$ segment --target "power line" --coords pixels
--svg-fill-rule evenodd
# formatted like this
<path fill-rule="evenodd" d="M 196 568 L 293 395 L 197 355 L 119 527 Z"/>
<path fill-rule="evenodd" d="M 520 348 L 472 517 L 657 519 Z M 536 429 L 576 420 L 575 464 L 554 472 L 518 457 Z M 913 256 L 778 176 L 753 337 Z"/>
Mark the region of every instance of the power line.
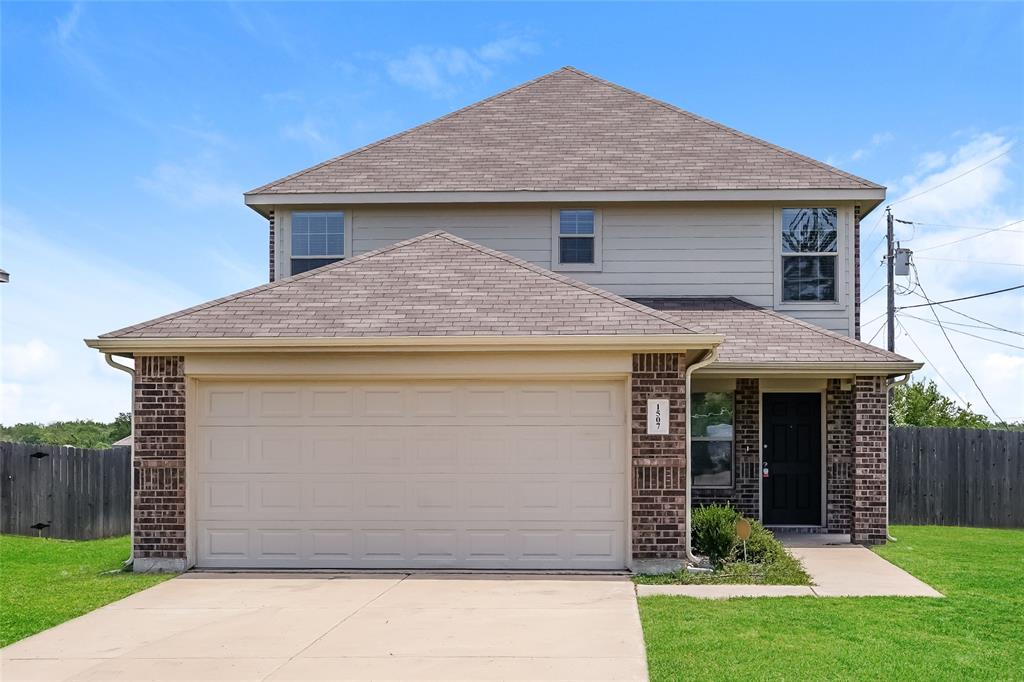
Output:
<path fill-rule="evenodd" d="M 1005 150 L 1001 153 L 974 167 L 952 178 L 927 189 L 910 196 L 888 204 L 889 207 L 902 203 L 921 196 L 951 183 L 983 167 L 1008 154 L 1017 144 L 1013 143 Z"/>
<path fill-rule="evenodd" d="M 876 295 L 885 289 L 887 287 L 884 285 L 878 289 L 871 294 L 867 297 L 862 299 L 861 303 L 862 305 Z"/>
<path fill-rule="evenodd" d="M 989 229 L 978 234 L 970 235 L 965 237 L 940 244 L 927 247 L 921 249 L 917 249 L 918 253 L 948 246 L 1003 230 L 1014 225 L 1024 222 L 1024 219 L 1020 219 L 1003 225 L 999 227 Z"/>
<path fill-rule="evenodd" d="M 993 415 L 1007 428 L 1005 420 L 998 414 L 974 377 L 962 359 L 955 346 L 949 337 L 947 332 L 936 312 L 934 306 L 935 304 L 929 299 L 918 277 L 918 285 L 921 289 L 921 295 L 929 303 L 928 307 L 950 348 L 953 352 L 959 363 L 969 377 Z M 968 298 L 975 298 L 982 295 L 967 297 Z M 1023 285 L 1013 288 L 1019 288 L 1024 287 Z"/>
<path fill-rule="evenodd" d="M 1002 332 L 1024 336 L 1024 332 L 1007 329 L 993 324 L 966 314 L 949 306 L 941 304 L 937 304 L 941 307 L 952 312 L 991 328 Z"/>
<path fill-rule="evenodd" d="M 887 324 L 883 322 L 872 336 L 868 342 L 870 346 L 879 334 L 882 330 L 886 328 Z"/>
<path fill-rule="evenodd" d="M 1024 284 L 993 291 L 957 298 L 940 301 L 931 301 L 925 294 L 922 287 L 922 296 L 928 303 L 905 306 L 898 307 L 898 310 L 902 310 L 921 307 L 928 307 L 948 303 L 978 298 L 1024 288 Z"/>
<path fill-rule="evenodd" d="M 977 260 L 962 258 L 949 258 L 929 257 L 917 256 L 915 253 L 915 260 L 925 260 L 947 262 L 955 262 L 973 264 L 979 264 L 1000 266 L 1019 267 L 1024 268 L 1024 263 L 998 262 Z"/>
<path fill-rule="evenodd" d="M 987 337 L 956 329 L 949 329 L 957 333 L 1011 348 L 1020 350 L 1024 350 L 1024 346 L 1015 345 Z M 935 326 L 941 327 L 944 325 L 923 318 L 908 314 L 904 314 L 904 316 L 913 319 Z M 957 324 L 946 321 L 943 324 Z"/>
<path fill-rule="evenodd" d="M 903 324 L 897 319 L 897 323 L 907 336 L 917 350 L 936 374 L 940 378 L 963 405 L 969 410 L 970 404 L 959 394 L 955 388 L 938 369 L 937 365 L 930 360 L 926 354 Z"/>
<path fill-rule="evenodd" d="M 1002 228 L 998 228 L 971 226 L 948 224 L 928 223 L 924 222 L 912 221 L 911 224 L 920 227 L 926 227 L 947 228 L 987 232 Z M 1015 233 L 1024 233 L 1024 230 L 1006 230 Z"/>

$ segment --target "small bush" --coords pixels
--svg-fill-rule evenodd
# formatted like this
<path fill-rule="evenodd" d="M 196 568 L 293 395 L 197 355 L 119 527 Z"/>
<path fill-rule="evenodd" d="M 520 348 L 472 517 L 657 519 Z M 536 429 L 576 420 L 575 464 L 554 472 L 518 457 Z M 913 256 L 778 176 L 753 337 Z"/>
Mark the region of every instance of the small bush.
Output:
<path fill-rule="evenodd" d="M 764 528 L 759 521 L 750 520 L 751 528 L 751 533 L 746 543 L 746 560 L 751 563 L 762 564 L 769 564 L 788 556 L 784 548 L 771 532 Z M 732 557 L 732 561 L 744 561 L 744 549 L 742 541 L 737 541 Z"/>
<path fill-rule="evenodd" d="M 735 530 L 735 525 L 740 513 L 728 505 L 708 505 L 695 508 L 692 515 L 692 530 L 693 546 L 697 553 L 707 556 L 713 567 L 718 568 L 733 556 L 738 542 Z"/>

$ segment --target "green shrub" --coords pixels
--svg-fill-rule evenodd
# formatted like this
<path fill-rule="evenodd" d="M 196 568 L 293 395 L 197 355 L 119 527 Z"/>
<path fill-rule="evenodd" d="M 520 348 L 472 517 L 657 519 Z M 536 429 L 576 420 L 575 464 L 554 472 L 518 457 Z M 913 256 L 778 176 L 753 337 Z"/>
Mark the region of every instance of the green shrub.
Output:
<path fill-rule="evenodd" d="M 692 531 L 693 547 L 697 553 L 707 556 L 713 567 L 718 568 L 733 556 L 738 540 L 735 530 L 735 525 L 740 513 L 728 505 L 706 505 L 694 509 L 692 515 Z"/>
<path fill-rule="evenodd" d="M 758 521 L 750 520 L 751 528 L 750 536 L 746 542 L 746 560 L 751 563 L 762 564 L 769 564 L 780 560 L 787 556 L 784 548 L 771 532 L 766 529 Z M 737 541 L 731 560 L 736 561 L 744 561 L 744 551 L 743 542 Z"/>

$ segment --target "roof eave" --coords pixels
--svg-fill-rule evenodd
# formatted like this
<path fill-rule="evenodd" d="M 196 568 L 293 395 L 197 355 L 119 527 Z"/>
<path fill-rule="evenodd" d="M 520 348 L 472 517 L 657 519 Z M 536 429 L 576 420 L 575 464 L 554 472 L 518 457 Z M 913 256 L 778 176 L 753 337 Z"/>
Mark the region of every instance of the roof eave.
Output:
<path fill-rule="evenodd" d="M 867 187 L 863 188 L 774 189 L 659 190 L 544 190 L 526 189 L 503 191 L 431 191 L 385 192 L 272 192 L 248 193 L 244 195 L 246 205 L 266 216 L 260 208 L 282 205 L 329 204 L 450 203 L 534 203 L 557 202 L 668 202 L 739 201 L 862 201 L 872 209 L 885 200 L 885 187 Z"/>
<path fill-rule="evenodd" d="M 690 334 L 601 335 L 459 336 L 319 337 L 224 337 L 202 338 L 97 338 L 85 340 L 86 345 L 101 352 L 122 356 L 218 352 L 254 352 L 265 350 L 292 352 L 350 352 L 483 351 L 498 352 L 543 350 L 574 351 L 579 350 L 604 351 L 678 352 L 715 347 L 724 341 L 724 336 L 716 334 Z"/>
<path fill-rule="evenodd" d="M 817 377 L 826 376 L 830 377 L 845 376 L 897 376 L 911 373 L 922 368 L 924 363 L 893 360 L 889 361 L 857 361 L 766 363 L 739 363 L 717 362 L 698 371 L 702 375 L 776 375 Z"/>

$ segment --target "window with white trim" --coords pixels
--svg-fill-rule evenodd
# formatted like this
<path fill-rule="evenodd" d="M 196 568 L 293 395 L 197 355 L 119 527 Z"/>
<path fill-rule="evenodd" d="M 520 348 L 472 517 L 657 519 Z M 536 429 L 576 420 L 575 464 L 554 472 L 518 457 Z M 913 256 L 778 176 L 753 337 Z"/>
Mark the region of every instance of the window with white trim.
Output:
<path fill-rule="evenodd" d="M 730 392 L 705 392 L 691 394 L 692 413 L 690 418 L 691 438 L 691 461 L 693 469 L 693 487 L 724 488 L 732 487 L 734 478 L 734 449 L 733 445 L 734 403 L 734 394 Z"/>
<path fill-rule="evenodd" d="M 782 208 L 781 213 L 781 239 L 782 301 L 787 302 L 833 302 L 837 300 L 836 272 L 838 256 L 838 210 L 834 208 Z"/>
<path fill-rule="evenodd" d="M 600 213 L 593 209 L 561 209 L 554 212 L 553 219 L 553 244 L 552 263 L 554 269 L 571 270 L 600 270 L 601 255 L 600 251 L 601 245 L 600 240 L 601 220 Z"/>
<path fill-rule="evenodd" d="M 344 232 L 345 228 L 344 213 L 340 211 L 317 211 L 315 212 L 294 212 L 291 216 L 291 275 L 297 274 L 335 262 L 344 258 Z"/>

